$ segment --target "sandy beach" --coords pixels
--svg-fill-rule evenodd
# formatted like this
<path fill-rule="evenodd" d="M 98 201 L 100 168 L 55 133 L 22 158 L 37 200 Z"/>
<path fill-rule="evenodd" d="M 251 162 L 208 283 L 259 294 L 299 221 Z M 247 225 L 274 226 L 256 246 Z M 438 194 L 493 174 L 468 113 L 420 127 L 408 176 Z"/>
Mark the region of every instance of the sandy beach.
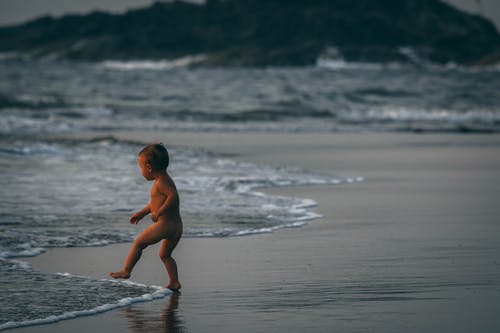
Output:
<path fill-rule="evenodd" d="M 498 222 L 500 214 L 500 135 L 364 133 L 286 134 L 226 133 L 134 133 L 114 133 L 118 137 L 141 141 L 160 140 L 173 147 L 196 147 L 260 165 L 293 166 L 321 173 L 365 178 L 363 182 L 353 184 L 276 188 L 264 190 L 271 194 L 314 199 L 318 204 L 316 211 L 324 216 L 300 228 L 284 229 L 268 234 L 227 238 L 184 238 L 174 253 L 178 263 L 183 288 L 181 293 L 151 302 L 140 303 L 92 316 L 63 321 L 53 324 L 19 328 L 16 332 L 369 332 L 492 332 L 500 330 L 500 226 Z M 32 263 L 35 269 L 45 272 L 63 272 L 105 279 L 108 272 L 119 267 L 131 244 L 118 244 L 104 247 L 52 249 L 35 258 L 22 259 Z M 135 270 L 131 280 L 152 285 L 165 285 L 167 276 L 157 255 L 158 245 L 147 249 Z"/>

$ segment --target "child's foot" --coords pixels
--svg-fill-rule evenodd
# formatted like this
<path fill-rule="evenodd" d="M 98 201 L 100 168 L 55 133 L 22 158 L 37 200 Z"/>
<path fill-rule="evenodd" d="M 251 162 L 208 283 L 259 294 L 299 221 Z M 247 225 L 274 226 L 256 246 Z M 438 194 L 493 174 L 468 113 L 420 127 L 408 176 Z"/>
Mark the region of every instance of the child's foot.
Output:
<path fill-rule="evenodd" d="M 128 279 L 130 276 L 130 274 L 126 272 L 122 271 L 118 271 L 120 272 L 110 272 L 109 274 L 112 278 L 119 279 Z"/>
<path fill-rule="evenodd" d="M 178 282 L 173 282 L 166 286 L 166 288 L 167 288 L 175 292 L 180 290 L 181 288 L 181 284 Z"/>

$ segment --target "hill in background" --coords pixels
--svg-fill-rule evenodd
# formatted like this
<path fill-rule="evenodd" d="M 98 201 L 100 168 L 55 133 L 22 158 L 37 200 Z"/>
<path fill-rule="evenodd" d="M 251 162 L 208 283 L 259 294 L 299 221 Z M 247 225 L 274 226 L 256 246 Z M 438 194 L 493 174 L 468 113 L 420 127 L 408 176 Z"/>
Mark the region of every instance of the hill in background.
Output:
<path fill-rule="evenodd" d="M 203 65 L 278 66 L 297 66 L 314 64 L 319 57 L 323 56 L 351 61 L 376 62 L 415 62 L 419 59 L 440 64 L 451 62 L 466 65 L 488 64 L 500 60 L 500 37 L 493 24 L 485 18 L 460 11 L 438 0 L 255 0 L 210 0 L 201 5 L 182 2 L 158 3 L 146 8 L 129 11 L 123 15 L 97 12 L 86 15 L 71 15 L 60 18 L 44 17 L 20 25 L 0 28 L 0 52 L 14 52 L 36 57 L 46 57 L 89 61 L 147 59 L 169 59 L 201 54 L 206 56 L 197 58 Z"/>

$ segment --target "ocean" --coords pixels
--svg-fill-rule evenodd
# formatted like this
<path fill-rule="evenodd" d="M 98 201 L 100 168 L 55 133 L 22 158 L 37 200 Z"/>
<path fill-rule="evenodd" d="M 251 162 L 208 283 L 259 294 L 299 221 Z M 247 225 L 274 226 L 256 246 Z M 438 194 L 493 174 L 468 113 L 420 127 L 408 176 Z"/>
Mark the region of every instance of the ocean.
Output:
<path fill-rule="evenodd" d="M 0 181 L 0 281 L 2 285 L 0 330 L 56 321 L 104 311 L 136 302 L 145 301 L 168 295 L 169 291 L 159 287 L 105 279 L 97 280 L 64 272 L 54 273 L 39 272 L 23 261 L 23 257 L 36 256 L 53 247 L 91 247 L 132 241 L 140 230 L 129 225 L 128 216 L 147 202 L 150 184 L 141 177 L 136 155 L 146 142 L 119 139 L 111 133 L 149 132 L 279 133 L 362 132 L 366 131 L 399 132 L 500 133 L 500 68 L 486 68 L 361 64 L 319 61 L 316 66 L 301 68 L 188 68 L 189 61 L 152 61 L 85 63 L 26 59 L 4 55 L 0 59 L 0 162 L 2 174 Z M 279 232 L 281 228 L 299 228 L 322 216 L 315 212 L 316 202 L 309 198 L 283 197 L 264 193 L 263 188 L 306 185 L 345 185 L 365 181 L 363 175 L 324 174 L 285 165 L 279 167 L 253 163 L 205 150 L 171 145 L 164 141 L 171 155 L 170 171 L 179 189 L 186 237 L 241 237 L 263 233 Z"/>

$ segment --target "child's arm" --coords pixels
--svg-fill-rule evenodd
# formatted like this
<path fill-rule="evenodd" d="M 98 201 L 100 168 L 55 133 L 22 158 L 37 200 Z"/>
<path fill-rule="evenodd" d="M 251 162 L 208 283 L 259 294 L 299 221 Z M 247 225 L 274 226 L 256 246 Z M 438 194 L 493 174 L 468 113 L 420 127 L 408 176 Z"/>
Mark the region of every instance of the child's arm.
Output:
<path fill-rule="evenodd" d="M 150 206 L 149 202 L 144 208 L 137 212 L 133 214 L 130 218 L 130 223 L 132 224 L 136 224 L 145 216 L 151 212 Z"/>
<path fill-rule="evenodd" d="M 168 212 L 171 208 L 179 205 L 179 198 L 178 193 L 175 187 L 166 183 L 160 182 L 158 185 L 158 191 L 167 197 L 164 202 L 156 212 L 152 212 L 151 219 L 155 222 L 157 221 L 159 216 L 164 215 Z"/>

